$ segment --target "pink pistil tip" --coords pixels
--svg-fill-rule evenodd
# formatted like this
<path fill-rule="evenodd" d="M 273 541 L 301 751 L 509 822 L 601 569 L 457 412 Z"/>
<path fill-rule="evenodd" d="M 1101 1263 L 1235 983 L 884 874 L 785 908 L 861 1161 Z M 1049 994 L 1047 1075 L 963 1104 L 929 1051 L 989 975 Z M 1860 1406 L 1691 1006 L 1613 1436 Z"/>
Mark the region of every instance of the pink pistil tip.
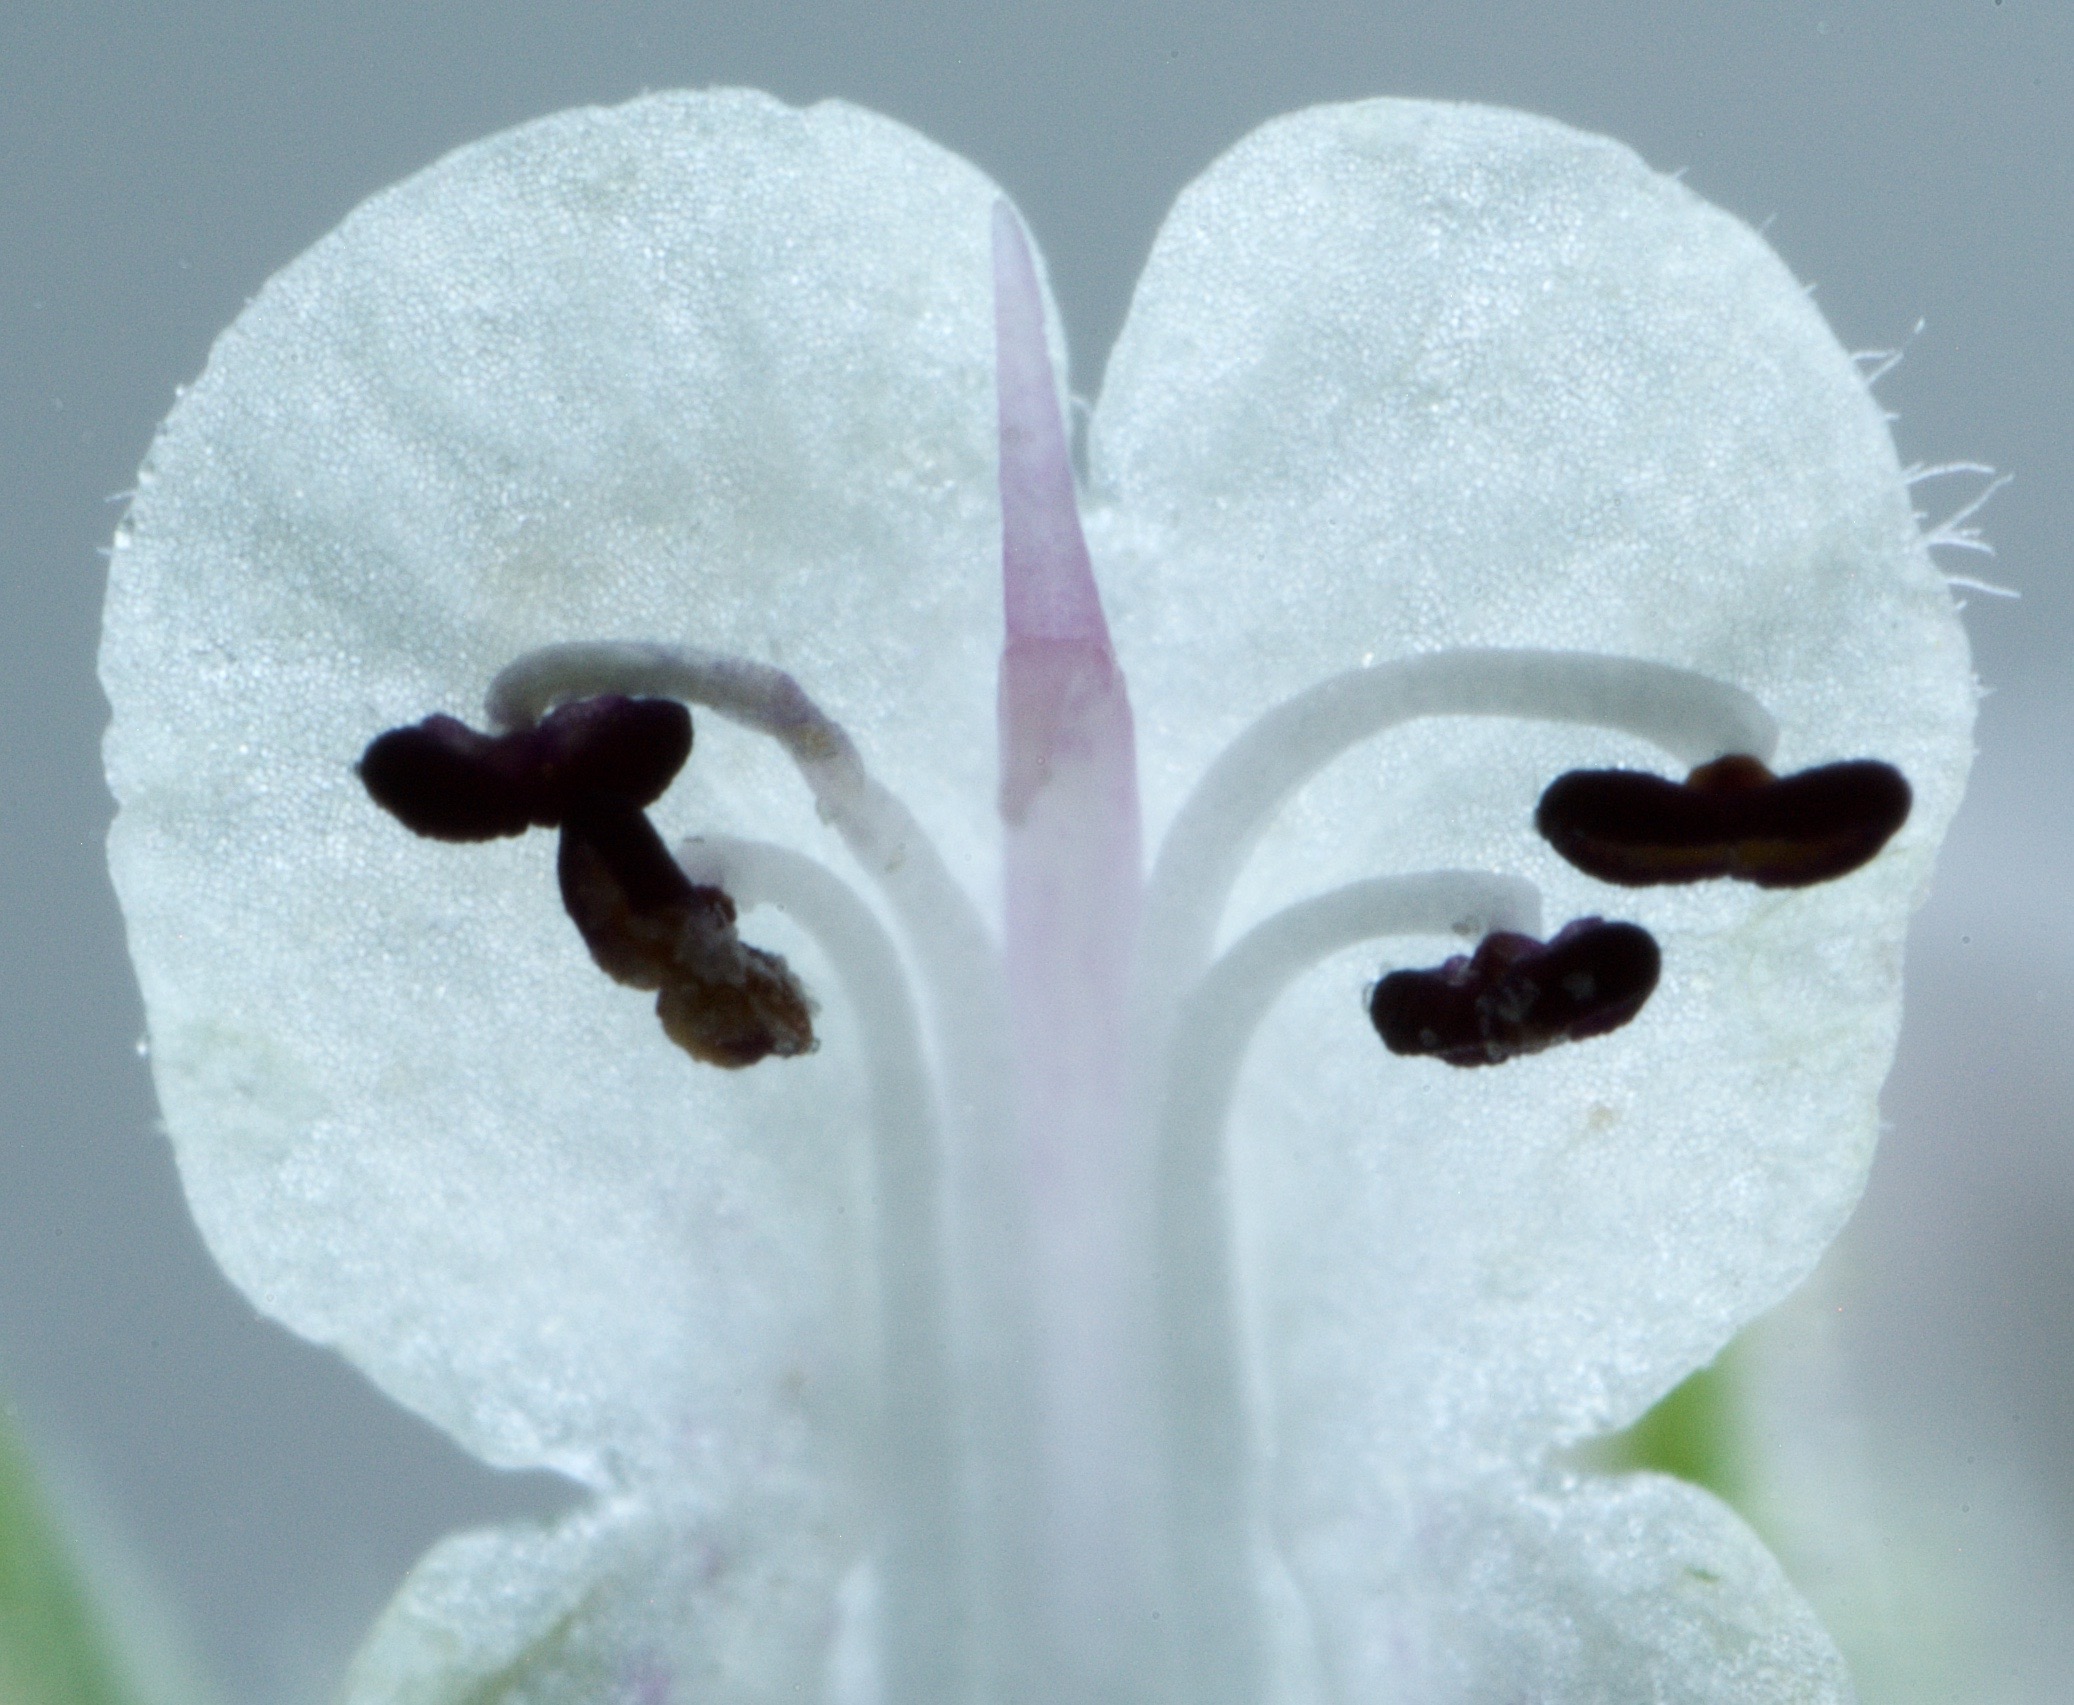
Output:
<path fill-rule="evenodd" d="M 1079 641 L 1108 653 L 1109 638 L 1079 519 L 1077 494 L 1047 346 L 1044 307 L 1033 259 L 1018 218 L 1006 201 L 996 201 L 993 219 L 1004 587 L 1007 640 Z"/>

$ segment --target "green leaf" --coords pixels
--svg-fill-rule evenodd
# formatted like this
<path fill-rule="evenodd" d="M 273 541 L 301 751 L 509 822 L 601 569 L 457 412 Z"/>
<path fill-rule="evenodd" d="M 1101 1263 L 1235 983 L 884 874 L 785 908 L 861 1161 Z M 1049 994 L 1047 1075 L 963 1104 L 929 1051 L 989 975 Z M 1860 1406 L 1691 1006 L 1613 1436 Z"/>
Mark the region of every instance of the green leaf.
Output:
<path fill-rule="evenodd" d="M 177 1684 L 151 1685 L 140 1667 L 126 1624 L 83 1563 L 37 1478 L 16 1425 L 0 1408 L 0 1700 L 7 1705 L 167 1705 L 193 1696 Z"/>

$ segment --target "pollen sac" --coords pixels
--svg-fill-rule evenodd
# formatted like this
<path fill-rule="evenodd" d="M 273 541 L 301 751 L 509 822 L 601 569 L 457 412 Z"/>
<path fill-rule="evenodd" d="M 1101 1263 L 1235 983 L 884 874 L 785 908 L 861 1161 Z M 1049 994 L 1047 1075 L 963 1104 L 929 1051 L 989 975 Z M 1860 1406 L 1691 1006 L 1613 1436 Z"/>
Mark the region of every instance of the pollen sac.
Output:
<path fill-rule="evenodd" d="M 1598 1036 L 1627 1024 L 1640 1010 L 1658 982 L 1661 953 L 1646 930 L 1630 923 L 1584 918 L 1571 922 L 1545 944 L 1525 935 L 1500 931 L 1486 936 L 1472 955 L 1452 957 L 1437 969 L 1392 971 L 1372 988 L 1369 1017 L 1386 1046 L 1395 1054 L 1432 1056 L 1461 1068 L 1496 1064 L 1561 1043 Z"/>
<path fill-rule="evenodd" d="M 1752 756 L 1728 756 L 1694 769 L 1683 783 L 1647 773 L 1618 770 L 1568 772 L 1549 785 L 1537 806 L 1536 825 L 1543 837 L 1572 865 L 1601 880 L 1626 886 L 1690 883 L 1728 875 L 1766 888 L 1807 886 L 1847 874 L 1868 862 L 1906 820 L 1911 806 L 1911 787 L 1897 768 L 1878 760 L 1848 760 L 1777 777 Z"/>
<path fill-rule="evenodd" d="M 603 695 L 557 707 L 533 728 L 491 736 L 442 714 L 386 732 L 369 745 L 358 767 L 373 799 L 419 835 L 447 841 L 485 841 L 544 826 L 562 830 L 558 874 L 565 908 L 600 968 L 620 983 L 657 993 L 657 1012 L 667 1036 L 699 1061 L 733 1069 L 814 1049 L 813 1004 L 782 958 L 739 941 L 733 901 L 719 888 L 693 885 L 676 865 L 645 813 L 683 766 L 693 741 L 690 713 L 676 701 Z"/>
<path fill-rule="evenodd" d="M 358 774 L 373 799 L 418 835 L 448 841 L 481 841 L 520 834 L 532 823 L 525 774 L 509 742 L 517 737 L 487 736 L 446 715 L 434 715 L 415 725 L 390 730 L 375 738 L 361 758 Z"/>
<path fill-rule="evenodd" d="M 690 713 L 676 701 L 604 695 L 559 706 L 532 728 L 501 735 L 484 734 L 440 714 L 378 736 L 363 753 L 358 772 L 373 799 L 421 836 L 450 841 L 481 841 L 520 834 L 529 827 L 559 827 L 572 813 L 600 800 L 641 808 L 658 798 L 688 757 L 693 739 Z"/>
<path fill-rule="evenodd" d="M 737 1070 L 771 1056 L 793 1057 L 813 1050 L 812 1001 L 781 957 L 742 943 L 735 932 L 736 909 L 725 891 L 688 881 L 641 810 L 622 806 L 577 811 L 562 826 L 558 873 L 564 904 L 599 967 L 624 985 L 657 992 L 657 1014 L 669 1038 L 701 1062 Z"/>

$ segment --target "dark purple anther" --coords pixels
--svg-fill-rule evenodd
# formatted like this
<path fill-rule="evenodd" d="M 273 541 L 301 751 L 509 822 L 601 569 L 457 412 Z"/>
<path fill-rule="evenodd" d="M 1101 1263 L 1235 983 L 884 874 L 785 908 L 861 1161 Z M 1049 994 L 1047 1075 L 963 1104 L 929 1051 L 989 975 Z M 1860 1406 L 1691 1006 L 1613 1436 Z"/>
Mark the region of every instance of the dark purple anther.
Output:
<path fill-rule="evenodd" d="M 733 1068 L 813 1050 L 812 1003 L 782 958 L 741 943 L 735 931 L 736 907 L 722 890 L 690 883 L 644 814 L 684 764 L 693 743 L 690 713 L 676 701 L 603 695 L 557 707 L 531 729 L 486 736 L 443 714 L 380 735 L 365 751 L 358 772 L 373 799 L 421 836 L 448 841 L 478 841 L 520 834 L 530 826 L 562 829 L 558 868 L 564 904 L 599 967 L 623 984 L 657 992 L 657 1014 L 670 1038 L 702 1062 Z"/>
<path fill-rule="evenodd" d="M 444 714 L 378 736 L 363 755 L 358 771 L 371 796 L 417 834 L 448 841 L 478 841 L 516 835 L 531 827 L 557 827 L 588 801 L 608 800 L 643 809 L 661 795 L 688 757 L 693 739 L 689 711 L 675 701 L 606 695 L 559 706 L 532 729 L 487 736 Z"/>
<path fill-rule="evenodd" d="M 479 841 L 517 835 L 532 825 L 526 774 L 531 764 L 509 743 L 524 736 L 485 736 L 446 715 L 434 715 L 415 725 L 388 730 L 369 744 L 357 770 L 372 799 L 419 835 L 447 841 Z"/>
<path fill-rule="evenodd" d="M 1455 1066 L 1481 1066 L 1615 1030 L 1636 1016 L 1657 983 L 1661 959 L 1655 939 L 1637 925 L 1586 918 L 1571 922 L 1545 945 L 1529 936 L 1501 931 L 1486 936 L 1472 955 L 1452 957 L 1437 969 L 1394 971 L 1380 980 L 1371 993 L 1369 1011 L 1377 1032 L 1393 1054 L 1435 1056 Z"/>
<path fill-rule="evenodd" d="M 657 1015 L 670 1038 L 703 1063 L 739 1069 L 773 1055 L 789 1058 L 813 1050 L 812 1003 L 782 958 L 740 942 L 735 929 L 736 908 L 724 890 L 689 882 L 644 814 L 629 805 L 578 812 L 563 825 L 557 871 L 564 904 L 600 968 L 624 985 L 657 992 Z"/>
<path fill-rule="evenodd" d="M 1911 804 L 1910 786 L 1896 767 L 1874 759 L 1840 762 L 1777 778 L 1755 758 L 1731 755 L 1695 769 L 1683 783 L 1647 773 L 1617 770 L 1569 772 L 1547 787 L 1536 811 L 1537 828 L 1563 858 L 1595 878 L 1629 887 L 1692 882 L 1728 875 L 1767 888 L 1807 886 L 1846 874 L 1867 863 L 1906 820 Z"/>

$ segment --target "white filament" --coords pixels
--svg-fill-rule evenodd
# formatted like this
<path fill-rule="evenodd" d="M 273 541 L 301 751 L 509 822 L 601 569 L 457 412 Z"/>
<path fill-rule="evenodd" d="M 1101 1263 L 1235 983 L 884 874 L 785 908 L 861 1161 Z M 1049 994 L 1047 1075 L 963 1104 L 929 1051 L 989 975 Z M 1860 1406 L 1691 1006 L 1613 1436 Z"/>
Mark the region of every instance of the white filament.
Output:
<path fill-rule="evenodd" d="M 1254 1705 L 1264 1695 L 1255 1563 L 1265 1542 L 1257 1500 L 1257 1465 L 1262 1441 L 1253 1437 L 1231 1254 L 1230 1154 L 1224 1136 L 1231 1097 L 1253 1036 L 1278 997 L 1299 976 L 1342 948 L 1386 936 L 1455 934 L 1475 938 L 1497 929 L 1539 934 L 1541 907 L 1537 888 L 1524 880 L 1474 871 L 1437 871 L 1361 881 L 1294 904 L 1254 927 L 1217 960 L 1183 1002 L 1166 1063 L 1158 1140 L 1158 1196 L 1168 1461 L 1175 1466 L 1167 1499 L 1181 1626 L 1176 1644 L 1190 1673 L 1181 1692 L 1194 1705 Z"/>
<path fill-rule="evenodd" d="M 942 909 L 941 921 L 985 944 L 985 934 L 966 897 L 946 872 L 939 854 L 906 807 L 871 777 L 849 735 L 812 700 L 789 674 L 764 664 L 693 647 L 631 642 L 571 642 L 530 651 L 500 672 L 489 689 L 485 705 L 492 724 L 505 729 L 529 727 L 554 703 L 605 693 L 670 696 L 711 709 L 725 718 L 775 739 L 794 761 L 812 792 L 819 811 L 894 901 L 906 890 Z"/>
<path fill-rule="evenodd" d="M 1177 992 L 1207 964 L 1227 898 L 1246 860 L 1277 811 L 1313 775 L 1356 743 L 1401 722 L 1425 716 L 1472 715 L 1582 724 L 1623 731 L 1649 741 L 1690 767 L 1733 752 L 1768 759 L 1776 747 L 1777 725 L 1761 704 L 1742 690 L 1688 670 L 1618 656 L 1531 650 L 1463 649 L 1404 658 L 1331 676 L 1262 714 L 1223 750 L 1197 783 L 1166 834 L 1148 889 L 1145 912 L 1145 964 L 1170 979 L 1166 987 Z"/>
<path fill-rule="evenodd" d="M 912 998 L 898 949 L 868 905 L 840 878 L 813 858 L 771 843 L 711 836 L 680 843 L 676 859 L 692 881 L 722 887 L 743 911 L 765 903 L 785 911 L 818 943 L 840 980 L 858 1021 L 869 1072 L 880 1366 L 877 1456 L 882 1476 L 882 1530 L 872 1616 L 878 1682 L 890 1700 L 950 1700 L 961 1696 L 968 1630 L 954 1381 L 949 1358 L 949 1314 L 944 1288 L 943 1157 L 940 1121 Z"/>

